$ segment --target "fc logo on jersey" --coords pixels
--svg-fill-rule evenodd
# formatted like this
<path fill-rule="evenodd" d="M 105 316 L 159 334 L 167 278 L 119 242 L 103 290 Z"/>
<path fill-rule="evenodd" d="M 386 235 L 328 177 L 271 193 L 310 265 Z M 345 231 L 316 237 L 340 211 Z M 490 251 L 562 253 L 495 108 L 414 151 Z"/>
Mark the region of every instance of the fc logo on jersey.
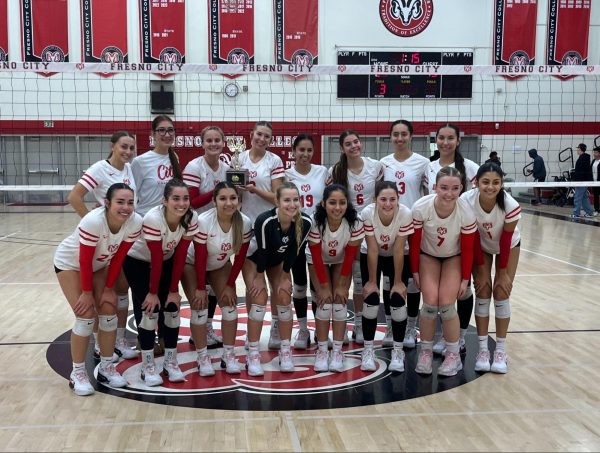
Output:
<path fill-rule="evenodd" d="M 431 21 L 433 13 L 433 0 L 380 0 L 379 5 L 379 13 L 383 24 L 389 31 L 398 36 L 405 37 L 411 37 L 420 33 L 426 29 Z"/>
<path fill-rule="evenodd" d="M 361 183 L 359 183 L 354 185 L 354 191 L 359 192 L 363 190 L 364 189 L 364 185 Z"/>
<path fill-rule="evenodd" d="M 492 228 L 493 224 L 490 222 L 484 222 L 486 223 L 482 223 L 484 224 L 482 225 L 485 230 L 490 230 Z"/>
<path fill-rule="evenodd" d="M 331 250 L 332 249 L 336 248 L 339 244 L 338 240 L 328 241 L 328 246 Z"/>
<path fill-rule="evenodd" d="M 402 171 L 396 171 L 395 173 L 395 177 L 398 179 L 403 179 L 404 177 L 404 172 Z"/>
<path fill-rule="evenodd" d="M 438 227 L 437 231 L 438 235 L 442 236 L 446 234 L 447 232 L 447 228 L 443 227 Z"/>
<path fill-rule="evenodd" d="M 223 243 L 221 246 L 221 250 L 224 252 L 226 252 L 232 249 L 232 247 L 231 243 Z"/>
<path fill-rule="evenodd" d="M 257 172 L 255 171 L 249 171 L 249 177 L 252 178 L 256 178 L 257 176 Z"/>
<path fill-rule="evenodd" d="M 390 237 L 389 235 L 381 234 L 380 237 L 380 241 L 384 243 L 386 243 L 390 241 Z"/>
<path fill-rule="evenodd" d="M 304 192 L 309 192 L 311 188 L 310 184 L 304 184 L 302 185 L 301 186 L 301 191 Z"/>

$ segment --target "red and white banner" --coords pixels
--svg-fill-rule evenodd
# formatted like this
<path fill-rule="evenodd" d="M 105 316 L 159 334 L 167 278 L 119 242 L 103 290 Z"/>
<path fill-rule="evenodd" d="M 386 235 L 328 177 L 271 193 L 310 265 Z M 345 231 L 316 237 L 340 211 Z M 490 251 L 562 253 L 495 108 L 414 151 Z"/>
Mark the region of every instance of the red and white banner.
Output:
<path fill-rule="evenodd" d="M 547 64 L 558 66 L 587 65 L 590 21 L 591 0 L 548 0 L 547 51 Z M 559 76 L 563 81 L 575 76 Z"/>
<path fill-rule="evenodd" d="M 23 62 L 68 62 L 68 17 L 67 0 L 21 0 L 21 33 Z"/>
<path fill-rule="evenodd" d="M 122 0 L 81 0 L 82 48 L 82 58 L 84 62 L 124 63 L 128 61 L 127 34 L 127 3 Z"/>
<path fill-rule="evenodd" d="M 185 0 L 140 0 L 140 11 L 141 59 L 143 63 L 159 63 L 178 64 L 185 63 Z"/>
<path fill-rule="evenodd" d="M 274 0 L 275 58 L 276 64 L 283 64 L 309 66 L 317 64 L 318 54 L 318 0 Z"/>
<path fill-rule="evenodd" d="M 537 0 L 524 1 L 518 0 L 495 0 L 494 21 L 494 50 L 493 65 L 535 65 L 535 58 Z M 522 76 L 506 76 L 513 79 Z"/>
<path fill-rule="evenodd" d="M 254 64 L 254 0 L 208 0 L 209 16 L 209 64 Z M 240 77 L 239 75 L 223 74 L 227 77 L 232 78 Z"/>
<path fill-rule="evenodd" d="M 7 0 L 0 0 L 0 61 L 8 61 L 8 21 L 7 4 Z"/>

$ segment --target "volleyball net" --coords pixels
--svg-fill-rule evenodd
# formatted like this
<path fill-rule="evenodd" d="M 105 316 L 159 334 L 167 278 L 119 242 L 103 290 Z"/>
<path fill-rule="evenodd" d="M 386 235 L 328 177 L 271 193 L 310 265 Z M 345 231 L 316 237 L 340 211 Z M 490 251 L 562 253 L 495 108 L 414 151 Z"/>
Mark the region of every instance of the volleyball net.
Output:
<path fill-rule="evenodd" d="M 0 64 L 0 189 L 10 200 L 43 199 L 65 201 L 65 194 L 91 164 L 108 156 L 110 135 L 117 130 L 128 130 L 136 136 L 138 154 L 152 147 L 150 123 L 157 114 L 168 114 L 175 122 L 177 133 L 175 146 L 183 165 L 201 153 L 200 131 L 207 125 L 219 125 L 227 136 L 248 140 L 252 127 L 258 119 L 273 122 L 274 139 L 270 149 L 290 165 L 292 140 L 298 133 L 309 132 L 316 138 L 315 162 L 329 166 L 339 159 L 338 135 L 349 127 L 361 134 L 364 155 L 378 159 L 393 152 L 389 137 L 390 122 L 404 118 L 414 123 L 413 151 L 429 157 L 436 150 L 435 133 L 440 125 L 450 122 L 461 127 L 461 154 L 478 163 L 484 163 L 495 150 L 511 186 L 532 186 L 530 148 L 544 158 L 548 176 L 544 187 L 572 187 L 579 184 L 570 181 L 578 144 L 585 143 L 589 152 L 600 143 L 600 96 L 598 92 L 600 66 L 513 66 L 348 64 L 311 66 L 289 65 L 247 65 L 36 63 L 4 62 Z"/>

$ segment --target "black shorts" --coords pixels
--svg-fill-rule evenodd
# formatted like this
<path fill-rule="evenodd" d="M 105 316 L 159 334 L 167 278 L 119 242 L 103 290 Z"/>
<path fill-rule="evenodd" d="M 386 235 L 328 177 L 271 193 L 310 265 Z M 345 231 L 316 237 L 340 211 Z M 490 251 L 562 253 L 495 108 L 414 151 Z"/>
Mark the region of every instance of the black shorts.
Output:
<path fill-rule="evenodd" d="M 439 257 L 428 254 L 422 251 L 419 254 L 428 256 L 437 260 L 441 263 L 445 262 L 447 260 L 461 255 L 459 252 L 459 254 L 447 257 Z"/>
<path fill-rule="evenodd" d="M 57 274 L 63 271 L 63 269 L 60 269 L 55 266 L 54 267 L 55 273 Z"/>

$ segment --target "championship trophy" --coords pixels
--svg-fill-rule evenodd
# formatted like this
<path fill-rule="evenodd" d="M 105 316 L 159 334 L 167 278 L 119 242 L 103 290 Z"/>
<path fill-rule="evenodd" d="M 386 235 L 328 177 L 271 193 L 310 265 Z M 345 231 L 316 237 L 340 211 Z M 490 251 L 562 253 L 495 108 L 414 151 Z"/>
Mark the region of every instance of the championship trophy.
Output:
<path fill-rule="evenodd" d="M 246 146 L 244 138 L 240 138 L 232 137 L 227 139 L 227 145 L 232 154 L 231 163 L 231 168 L 226 171 L 226 181 L 235 186 L 244 186 L 248 184 L 248 180 L 249 178 L 247 169 L 241 168 L 239 160 L 239 153 L 245 151 Z"/>

